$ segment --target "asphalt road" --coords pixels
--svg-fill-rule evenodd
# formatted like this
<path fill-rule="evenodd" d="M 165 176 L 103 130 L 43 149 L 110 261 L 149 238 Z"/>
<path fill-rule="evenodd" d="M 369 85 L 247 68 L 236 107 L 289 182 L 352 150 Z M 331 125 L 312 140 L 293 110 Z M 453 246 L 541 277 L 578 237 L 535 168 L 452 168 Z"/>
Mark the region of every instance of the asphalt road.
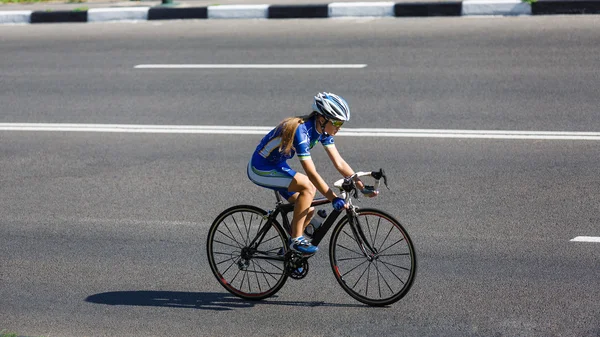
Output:
<path fill-rule="evenodd" d="M 205 253 L 206 232 L 213 218 L 226 207 L 244 202 L 271 208 L 272 194 L 251 184 L 244 175 L 245 163 L 261 136 L 42 132 L 0 131 L 0 328 L 26 336 L 298 336 L 600 336 L 600 244 L 569 242 L 575 236 L 600 236 L 599 182 L 600 152 L 598 141 L 337 137 L 336 142 L 343 156 L 357 170 L 384 168 L 389 172 L 393 191 L 383 190 L 379 198 L 360 203 L 389 211 L 405 225 L 416 244 L 420 267 L 414 287 L 404 299 L 388 308 L 369 308 L 353 300 L 337 285 L 329 267 L 326 239 L 320 253 L 311 260 L 311 272 L 303 281 L 289 281 L 276 297 L 260 302 L 247 302 L 228 295 L 210 272 Z M 348 127 L 552 131 L 600 131 L 598 113 L 600 36 L 598 16 L 556 17 L 482 18 L 207 21 L 56 25 L 0 26 L 0 123 L 95 123 L 264 126 L 273 125 L 286 116 L 307 113 L 313 93 L 324 90 L 340 93 L 349 101 L 354 115 Z M 366 68 L 339 70 L 162 70 L 134 69 L 135 64 L 242 63 L 368 64 Z M 327 182 L 338 178 L 322 150 L 316 147 L 312 156 Z"/>

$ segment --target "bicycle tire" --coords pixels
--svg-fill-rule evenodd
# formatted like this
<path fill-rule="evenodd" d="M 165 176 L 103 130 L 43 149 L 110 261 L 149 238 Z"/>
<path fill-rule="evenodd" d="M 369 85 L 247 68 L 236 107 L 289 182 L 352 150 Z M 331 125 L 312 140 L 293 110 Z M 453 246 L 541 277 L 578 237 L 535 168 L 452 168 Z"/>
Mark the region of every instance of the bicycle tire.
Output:
<path fill-rule="evenodd" d="M 336 279 L 342 288 L 355 299 L 370 306 L 384 306 L 392 304 L 404 297 L 410 289 L 415 279 L 417 264 L 414 246 L 408 234 L 402 225 L 392 216 L 379 209 L 357 209 L 357 218 L 363 230 L 365 238 L 377 251 L 376 257 L 370 261 L 362 252 L 354 238 L 347 214 L 339 221 L 332 233 L 329 250 L 330 263 Z M 370 281 L 375 289 L 369 289 Z M 388 277 L 384 277 L 384 272 Z"/>
<path fill-rule="evenodd" d="M 275 220 L 257 249 L 262 252 L 248 253 L 247 249 L 249 244 L 266 222 L 267 212 L 257 207 L 249 205 L 238 205 L 227 209 L 217 216 L 210 228 L 207 239 L 207 255 L 212 272 L 222 286 L 235 296 L 250 300 L 260 300 L 272 296 L 282 288 L 288 277 L 285 271 L 284 261 L 265 259 L 260 258 L 283 256 L 287 250 L 286 244 L 287 238 L 283 229 Z"/>

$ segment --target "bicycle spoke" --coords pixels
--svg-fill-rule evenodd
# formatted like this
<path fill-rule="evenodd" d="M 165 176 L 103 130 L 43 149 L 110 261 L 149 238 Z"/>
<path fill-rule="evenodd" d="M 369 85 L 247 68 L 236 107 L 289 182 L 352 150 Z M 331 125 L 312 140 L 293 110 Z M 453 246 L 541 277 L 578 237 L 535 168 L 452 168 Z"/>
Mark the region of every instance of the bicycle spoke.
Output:
<path fill-rule="evenodd" d="M 212 254 L 220 255 L 224 255 L 231 256 L 232 254 L 236 254 L 236 252 L 215 252 Z"/>
<path fill-rule="evenodd" d="M 281 250 L 284 247 L 277 247 L 264 251 L 257 251 L 257 253 L 262 253 L 260 254 L 268 255 L 270 253 Z"/>
<path fill-rule="evenodd" d="M 365 263 L 369 262 L 367 261 L 369 260 L 366 260 L 364 261 L 355 267 L 343 274 L 342 276 L 345 276 Z"/>
<path fill-rule="evenodd" d="M 244 242 L 239 245 L 243 246 L 246 241 L 242 233 L 239 228 L 239 226 L 236 221 L 234 216 L 232 214 L 231 218 L 234 223 L 236 228 L 237 228 L 238 232 L 240 235 L 241 240 Z M 226 224 L 226 226 L 228 230 L 231 234 L 232 238 L 233 237 L 237 236 L 234 234 L 233 233 L 229 227 L 230 226 Z"/>
<path fill-rule="evenodd" d="M 369 283 L 370 273 L 371 264 L 370 262 L 367 270 L 366 286 L 365 289 L 365 296 L 368 296 Z"/>
<path fill-rule="evenodd" d="M 234 281 L 237 277 L 241 271 L 241 270 L 238 269 L 236 273 L 232 279 L 231 279 L 230 283 L 233 283 Z"/>
<path fill-rule="evenodd" d="M 283 268 L 278 266 L 274 264 L 268 260 L 263 260 L 267 263 L 281 271 L 283 271 Z"/>
<path fill-rule="evenodd" d="M 385 252 L 387 250 L 397 244 L 405 240 L 403 239 L 405 238 L 401 238 L 401 239 L 384 249 L 379 251 L 379 253 Z"/>
<path fill-rule="evenodd" d="M 396 275 L 396 273 L 394 273 L 394 271 L 389 268 L 391 267 L 389 267 L 384 263 L 382 263 L 383 266 L 398 279 L 403 286 L 405 283 L 400 276 Z"/>
<path fill-rule="evenodd" d="M 278 237 L 280 236 L 276 235 L 271 238 L 265 241 L 262 241 L 261 244 L 264 244 L 274 239 L 280 238 Z"/>
<path fill-rule="evenodd" d="M 372 241 L 374 244 L 374 240 L 371 229 L 369 224 L 368 217 L 365 216 L 365 220 L 367 228 L 369 232 L 369 235 L 371 239 L 371 243 Z M 358 217 L 357 218 L 358 220 Z"/>
<path fill-rule="evenodd" d="M 339 261 L 346 261 L 350 260 L 363 259 L 367 259 L 363 256 L 359 256 L 361 257 L 354 257 L 346 258 L 342 258 L 336 259 Z"/>
<path fill-rule="evenodd" d="M 381 284 L 380 279 L 381 278 L 377 277 L 377 281 L 378 287 L 379 296 L 380 298 L 384 296 L 382 296 L 381 288 Z M 376 269 L 377 271 L 377 268 Z"/>
<path fill-rule="evenodd" d="M 219 230 L 217 232 L 222 234 L 224 236 L 228 238 L 234 242 L 238 245 L 238 248 L 242 248 L 243 247 L 236 239 L 229 236 L 225 233 Z"/>
<path fill-rule="evenodd" d="M 228 272 L 230 268 L 231 270 L 231 266 L 232 267 L 237 263 L 234 261 L 229 265 L 230 266 L 226 268 L 228 269 L 224 269 L 226 270 L 220 274 L 224 275 L 227 274 L 227 270 Z"/>
<path fill-rule="evenodd" d="M 365 269 L 361 275 L 357 280 L 353 286 L 351 287 L 354 288 L 362 278 L 367 270 L 368 270 L 368 267 L 366 268 Z M 368 279 L 367 282 L 368 284 Z M 370 267 L 370 264 L 369 265 Z"/>
<path fill-rule="evenodd" d="M 388 265 L 408 271 L 410 271 L 410 269 L 404 267 L 396 266 L 395 264 L 387 263 L 389 262 L 378 261 L 385 267 L 390 271 L 390 273 L 394 274 L 398 280 L 403 283 L 401 278 L 392 271 Z"/>
<path fill-rule="evenodd" d="M 398 256 L 408 256 L 411 254 L 409 253 L 400 253 L 396 254 L 379 254 L 377 255 L 381 257 Z"/>
<path fill-rule="evenodd" d="M 263 276 L 265 279 L 265 281 L 270 288 L 272 286 L 267 278 L 267 274 L 268 275 L 274 279 L 276 282 L 277 280 L 277 279 L 274 275 L 273 277 L 273 273 L 270 273 L 265 270 L 258 262 L 253 261 L 263 272 Z"/>
<path fill-rule="evenodd" d="M 242 281 L 240 285 L 240 289 L 243 289 L 244 285 L 244 281 L 245 281 L 247 274 L 248 276 L 247 270 L 244 270 L 242 276 Z M 251 290 L 250 291 L 251 293 Z"/>
<path fill-rule="evenodd" d="M 215 239 L 214 242 L 219 243 L 226 246 L 232 247 L 237 249 L 241 248 L 227 243 L 225 243 L 221 241 L 219 241 Z"/>
<path fill-rule="evenodd" d="M 354 253 L 360 256 L 364 256 L 365 255 L 361 252 L 358 252 L 349 248 L 346 247 L 340 244 L 337 245 L 340 247 L 346 249 L 346 250 Z"/>
<path fill-rule="evenodd" d="M 384 239 L 379 247 L 378 251 L 379 249 L 380 251 L 382 246 L 383 248 L 383 246 L 389 237 L 391 233 L 394 228 L 395 227 L 391 227 L 388 233 Z"/>
<path fill-rule="evenodd" d="M 223 223 L 225 227 L 231 235 L 232 238 L 235 237 L 235 236 L 225 221 L 223 221 Z M 240 243 L 235 239 L 232 240 L 235 241 L 240 247 L 244 246 Z M 220 232 L 220 231 L 221 230 L 217 231 Z"/>
<path fill-rule="evenodd" d="M 227 268 L 226 270 L 222 272 L 222 275 L 225 275 L 230 268 L 234 265 L 236 264 L 236 263 L 235 259 L 232 258 L 231 260 L 233 261 Z"/>
<path fill-rule="evenodd" d="M 232 217 L 233 221 L 236 226 L 237 229 L 240 234 L 240 235 L 243 239 L 244 236 L 235 218 L 236 217 Z M 248 240 L 244 239 L 244 242 L 247 243 L 247 241 Z M 243 218 L 243 212 L 242 214 L 242 220 Z"/>
<path fill-rule="evenodd" d="M 252 287 L 251 285 L 249 272 L 246 268 L 245 272 L 245 276 L 246 274 L 247 281 L 249 292 L 252 292 Z"/>
<path fill-rule="evenodd" d="M 229 261 L 234 260 L 236 259 L 232 256 L 228 257 L 230 258 L 224 260 L 217 263 L 215 264 L 219 265 L 223 263 Z M 222 254 L 225 255 L 231 255 L 229 254 Z"/>
<path fill-rule="evenodd" d="M 247 223 L 246 219 L 244 215 L 244 213 L 242 213 L 242 220 L 244 228 L 247 231 L 249 227 L 249 225 Z M 249 235 L 246 235 L 245 240 L 246 247 L 248 245 Z M 253 214 L 250 214 L 250 219 L 252 218 Z"/>
<path fill-rule="evenodd" d="M 264 276 L 265 281 L 270 288 L 271 286 L 271 282 L 270 284 L 268 277 L 267 279 L 267 275 L 268 275 L 274 279 L 276 282 L 277 280 L 277 278 L 275 277 L 270 273 L 267 274 L 263 267 L 261 266 L 260 265 L 260 264 L 256 262 L 257 266 L 263 271 L 265 271 L 265 273 L 263 273 L 263 278 Z"/>
<path fill-rule="evenodd" d="M 355 242 L 358 243 L 353 235 L 350 235 L 348 232 L 344 231 L 343 230 L 343 234 L 350 238 L 351 239 Z M 350 233 L 352 233 L 351 231 Z"/>
<path fill-rule="evenodd" d="M 395 293 L 394 292 L 389 284 L 381 272 L 380 272 L 378 267 L 377 266 L 377 262 L 375 265 L 376 272 L 377 270 L 378 275 L 380 275 L 384 282 L 387 286 L 391 293 Z"/>
<path fill-rule="evenodd" d="M 257 279 L 257 285 L 259 289 L 259 292 L 262 292 L 262 287 L 261 287 L 259 279 L 258 274 L 256 271 L 256 267 L 254 261 L 252 260 L 251 262 L 253 266 L 253 270 L 255 271 L 256 281 Z"/>
<path fill-rule="evenodd" d="M 378 221 L 375 234 L 375 237 L 372 243 L 372 246 L 375 247 L 375 241 L 377 238 L 378 232 L 380 227 L 381 219 L 382 218 L 378 218 Z"/>
<path fill-rule="evenodd" d="M 246 236 L 248 240 L 246 241 L 246 245 L 248 245 L 250 236 L 250 231 L 252 224 L 253 215 L 251 215 L 250 218 L 249 224 L 247 229 L 246 232 Z"/>

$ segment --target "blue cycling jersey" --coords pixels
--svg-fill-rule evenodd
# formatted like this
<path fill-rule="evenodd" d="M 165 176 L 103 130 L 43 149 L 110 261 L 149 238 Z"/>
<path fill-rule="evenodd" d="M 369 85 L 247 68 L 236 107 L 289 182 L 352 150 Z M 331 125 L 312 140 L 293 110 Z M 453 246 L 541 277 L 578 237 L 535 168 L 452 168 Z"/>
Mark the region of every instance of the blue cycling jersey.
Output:
<path fill-rule="evenodd" d="M 315 124 L 316 117 L 313 117 L 298 126 L 294 137 L 292 150 L 288 156 L 279 151 L 279 147 L 281 144 L 281 130 L 277 127 L 270 131 L 261 141 L 257 147 L 252 157 L 252 164 L 256 166 L 268 166 L 283 162 L 297 154 L 300 160 L 311 159 L 310 150 L 315 146 L 317 142 L 321 142 L 325 146 L 330 146 L 334 145 L 334 138 L 330 135 L 326 135 L 318 133 Z"/>

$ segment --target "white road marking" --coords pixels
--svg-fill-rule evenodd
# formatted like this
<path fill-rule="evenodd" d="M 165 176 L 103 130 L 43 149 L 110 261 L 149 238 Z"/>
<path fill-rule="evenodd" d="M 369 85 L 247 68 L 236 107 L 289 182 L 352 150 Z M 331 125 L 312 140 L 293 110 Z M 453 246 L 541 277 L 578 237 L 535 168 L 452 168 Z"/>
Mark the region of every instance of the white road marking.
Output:
<path fill-rule="evenodd" d="M 136 69 L 350 69 L 354 69 L 365 68 L 368 64 L 141 64 L 134 67 Z"/>
<path fill-rule="evenodd" d="M 360 136 L 391 137 L 439 138 L 494 139 L 521 139 L 544 140 L 600 140 L 600 132 L 579 132 L 557 131 L 510 131 L 488 130 L 455 130 L 433 129 L 351 129 L 347 128 L 340 131 L 337 135 Z"/>
<path fill-rule="evenodd" d="M 159 133 L 182 134 L 265 134 L 274 128 L 271 126 L 251 126 L 169 125 L 106 124 L 43 123 L 0 123 L 0 131 L 32 131 L 55 132 L 105 132 L 128 133 Z M 344 128 L 335 136 L 390 137 L 417 138 L 451 138 L 474 139 L 497 139 L 552 140 L 600 140 L 600 132 L 571 132 L 549 131 L 509 131 L 487 130 L 453 130 L 431 129 L 388 129 Z"/>
<path fill-rule="evenodd" d="M 200 134 L 261 134 L 269 132 L 274 127 L 247 127 L 225 126 L 195 126 L 173 125 L 146 125 L 124 124 L 72 124 L 50 123 L 0 123 L 0 131 L 38 131 L 61 132 L 105 132 L 128 133 L 167 133 L 178 134 L 193 133 Z"/>
<path fill-rule="evenodd" d="M 582 236 L 578 236 L 570 240 L 572 242 L 589 242 L 600 243 L 600 237 Z"/>

